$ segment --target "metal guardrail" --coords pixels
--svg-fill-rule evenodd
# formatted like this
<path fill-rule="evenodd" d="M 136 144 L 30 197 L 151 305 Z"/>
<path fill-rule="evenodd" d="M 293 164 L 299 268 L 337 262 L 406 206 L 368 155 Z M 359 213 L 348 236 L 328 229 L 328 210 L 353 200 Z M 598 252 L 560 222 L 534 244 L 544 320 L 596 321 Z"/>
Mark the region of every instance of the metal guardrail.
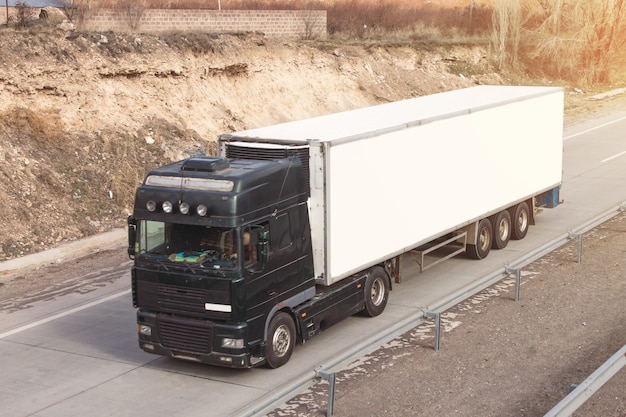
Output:
<path fill-rule="evenodd" d="M 582 237 L 584 233 L 607 221 L 626 209 L 626 199 L 624 201 L 597 216 L 596 216 L 574 229 L 560 235 L 541 246 L 525 254 L 511 263 L 500 268 L 449 295 L 438 304 L 429 307 L 429 311 L 433 312 L 437 311 L 442 312 L 459 303 L 488 287 L 493 285 L 518 270 L 564 245 L 576 237 L 579 242 L 579 248 L 578 261 L 580 262 L 582 254 Z"/>
<path fill-rule="evenodd" d="M 568 417 L 573 413 L 589 398 L 623 367 L 626 365 L 626 344 L 595 371 L 543 417 Z"/>
<path fill-rule="evenodd" d="M 372 351 L 422 323 L 424 315 L 424 311 L 416 311 L 383 332 L 379 332 L 376 336 L 363 341 L 344 351 L 327 362 L 308 372 L 304 373 L 263 397 L 261 400 L 252 402 L 235 412 L 231 417 L 244 417 L 263 416 L 291 398 L 316 384 L 321 379 L 326 379 L 321 376 L 331 374 L 336 370 L 344 369 L 348 364 Z"/>
<path fill-rule="evenodd" d="M 332 369 L 338 369 L 400 335 L 418 326 L 428 316 L 433 317 L 465 300 L 486 288 L 491 286 L 515 272 L 576 238 L 579 242 L 579 250 L 578 259 L 580 263 L 582 252 L 582 237 L 584 233 L 607 221 L 626 209 L 626 199 L 616 206 L 589 220 L 575 229 L 561 235 L 517 259 L 512 263 L 484 276 L 473 283 L 447 296 L 439 303 L 423 311 L 417 311 L 373 338 L 363 341 L 312 371 L 290 381 L 269 394 L 260 401 L 255 401 L 238 410 L 232 417 L 250 417 L 264 415 L 301 392 L 317 383 L 324 376 L 333 375 Z M 591 388 L 586 388 L 580 391 L 574 390 L 570 395 L 580 392 L 588 394 Z M 518 280 L 515 300 L 519 300 L 519 279 Z M 329 405 L 334 404 L 334 398 L 329 398 Z M 439 337 L 434 344 L 439 349 Z M 329 407 L 328 416 L 332 415 L 332 408 Z M 435 331 L 438 335 L 442 333 Z"/>

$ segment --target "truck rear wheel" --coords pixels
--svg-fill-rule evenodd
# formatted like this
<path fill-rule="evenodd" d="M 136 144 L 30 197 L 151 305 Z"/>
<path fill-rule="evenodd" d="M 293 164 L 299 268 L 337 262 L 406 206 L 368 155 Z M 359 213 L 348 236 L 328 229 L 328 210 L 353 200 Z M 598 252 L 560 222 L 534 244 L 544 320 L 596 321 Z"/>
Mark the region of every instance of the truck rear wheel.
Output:
<path fill-rule="evenodd" d="M 384 310 L 388 301 L 389 289 L 389 277 L 382 267 L 374 267 L 369 273 L 365 283 L 364 293 L 365 303 L 365 307 L 362 313 L 367 316 L 372 317 L 380 315 Z"/>
<path fill-rule="evenodd" d="M 271 320 L 268 330 L 268 338 L 266 342 L 266 363 L 269 368 L 277 368 L 288 362 L 292 354 L 295 344 L 296 334 L 296 330 L 294 322 L 291 316 L 284 312 L 278 312 Z"/>
<path fill-rule="evenodd" d="M 489 219 L 483 219 L 479 221 L 477 228 L 477 240 L 476 244 L 467 246 L 467 254 L 470 258 L 479 260 L 485 258 L 489 254 L 492 244 L 493 234 L 493 230 L 491 222 Z"/>
<path fill-rule="evenodd" d="M 501 249 L 505 248 L 508 244 L 511 237 L 511 216 L 508 210 L 504 210 L 492 217 L 492 226 L 494 234 L 492 246 L 493 249 Z"/>
<path fill-rule="evenodd" d="M 530 212 L 529 207 L 527 202 L 522 202 L 513 208 L 511 212 L 512 216 L 512 231 L 511 238 L 515 240 L 519 240 L 523 239 L 526 235 L 528 231 L 530 223 Z"/>

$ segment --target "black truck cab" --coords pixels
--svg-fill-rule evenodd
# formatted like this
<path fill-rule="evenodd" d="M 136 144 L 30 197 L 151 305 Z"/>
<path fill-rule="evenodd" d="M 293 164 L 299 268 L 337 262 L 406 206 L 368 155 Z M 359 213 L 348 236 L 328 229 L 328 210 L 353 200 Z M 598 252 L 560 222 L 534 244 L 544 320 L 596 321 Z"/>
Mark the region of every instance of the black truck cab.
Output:
<path fill-rule="evenodd" d="M 288 360 L 294 343 L 296 319 L 289 316 L 292 308 L 312 298 L 316 294 L 307 203 L 307 186 L 301 162 L 295 157 L 273 160 L 231 159 L 201 156 L 194 157 L 158 168 L 149 173 L 137 191 L 134 211 L 129 220 L 129 254 L 134 260 L 132 271 L 133 304 L 137 309 L 139 344 L 143 351 L 223 366 L 249 367 L 265 363 L 272 367 L 279 367 Z M 265 349 L 269 332 L 274 339 L 274 349 Z"/>

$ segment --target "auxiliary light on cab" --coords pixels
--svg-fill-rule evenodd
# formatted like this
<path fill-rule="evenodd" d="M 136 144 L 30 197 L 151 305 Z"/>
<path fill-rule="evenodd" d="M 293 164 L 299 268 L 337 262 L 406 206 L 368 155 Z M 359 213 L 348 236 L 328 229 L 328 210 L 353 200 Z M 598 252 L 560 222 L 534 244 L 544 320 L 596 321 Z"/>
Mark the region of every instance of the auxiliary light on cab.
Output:
<path fill-rule="evenodd" d="M 189 212 L 190 207 L 188 203 L 184 202 L 182 202 L 181 204 L 180 202 L 179 209 L 180 213 L 184 214 L 188 214 Z"/>
<path fill-rule="evenodd" d="M 208 210 L 207 206 L 201 204 L 197 206 L 196 210 L 197 214 L 203 217 L 207 215 L 208 211 Z"/>
<path fill-rule="evenodd" d="M 163 212 L 167 213 L 171 213 L 173 209 L 173 206 L 171 202 L 170 201 L 166 201 L 162 203 L 162 208 Z"/>
<path fill-rule="evenodd" d="M 156 202 L 152 200 L 149 200 L 146 204 L 146 209 L 151 212 L 154 212 L 156 209 Z"/>

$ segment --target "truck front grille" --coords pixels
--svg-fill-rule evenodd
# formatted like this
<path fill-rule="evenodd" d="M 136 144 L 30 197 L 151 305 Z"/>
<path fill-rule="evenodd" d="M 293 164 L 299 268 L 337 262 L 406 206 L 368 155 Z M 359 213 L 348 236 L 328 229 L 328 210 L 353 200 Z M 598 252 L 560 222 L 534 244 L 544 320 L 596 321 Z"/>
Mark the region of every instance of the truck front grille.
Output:
<path fill-rule="evenodd" d="M 208 299 L 208 291 L 204 289 L 200 289 L 180 287 L 165 285 L 158 285 L 157 295 L 158 293 L 158 304 L 160 308 L 171 310 L 175 310 L 189 312 L 203 312 L 204 301 Z"/>
<path fill-rule="evenodd" d="M 197 320 L 193 321 L 185 320 L 164 316 L 159 316 L 157 320 L 157 327 L 160 337 L 162 345 L 167 348 L 186 352 L 201 353 L 211 353 L 213 328 L 213 322 Z"/>
<path fill-rule="evenodd" d="M 225 291 L 203 289 L 169 285 L 144 281 L 139 281 L 136 283 L 137 289 L 137 302 L 139 307 L 174 313 L 184 313 L 197 316 L 206 316 L 205 303 L 230 304 L 229 293 Z"/>

